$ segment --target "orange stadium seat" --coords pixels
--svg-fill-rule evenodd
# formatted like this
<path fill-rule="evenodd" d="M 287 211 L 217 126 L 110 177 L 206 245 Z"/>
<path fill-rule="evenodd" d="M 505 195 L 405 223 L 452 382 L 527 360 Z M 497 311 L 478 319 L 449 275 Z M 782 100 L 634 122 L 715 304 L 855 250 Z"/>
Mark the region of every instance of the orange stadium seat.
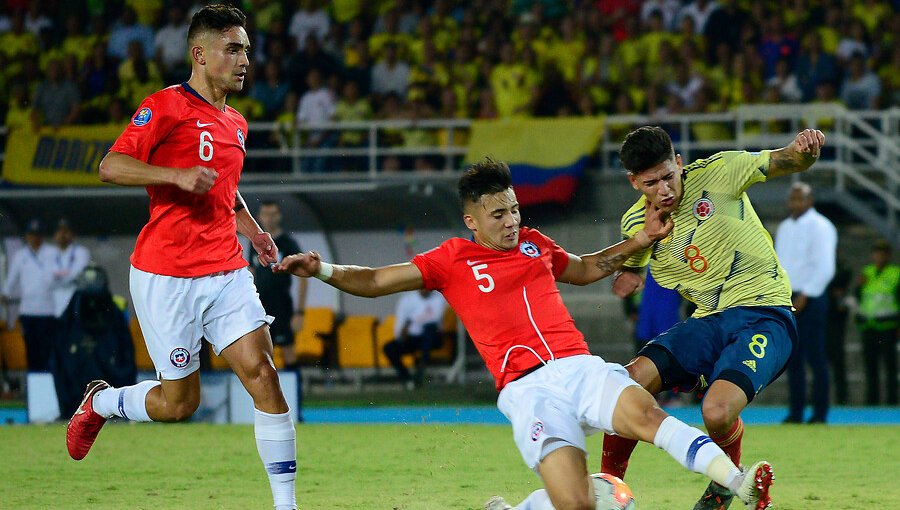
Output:
<path fill-rule="evenodd" d="M 394 339 L 394 327 L 396 319 L 395 315 L 389 315 L 383 319 L 378 325 L 376 329 L 376 356 L 377 366 L 381 368 L 391 368 L 390 362 L 383 352 L 384 345 L 388 343 Z M 403 363 L 409 368 L 413 367 L 415 363 L 415 356 L 412 354 L 402 355 Z"/>
<path fill-rule="evenodd" d="M 295 335 L 295 347 L 297 356 L 301 363 L 318 362 L 322 360 L 325 352 L 325 341 L 334 334 L 335 322 L 335 313 L 331 308 L 317 307 L 305 309 L 302 328 Z"/>
<path fill-rule="evenodd" d="M 456 346 L 457 324 L 457 317 L 453 309 L 448 306 L 442 319 L 441 332 L 442 330 L 442 343 L 434 348 L 431 353 L 430 360 L 431 364 L 449 364 L 453 362 Z"/>
<path fill-rule="evenodd" d="M 338 365 L 343 368 L 370 368 L 376 366 L 375 335 L 376 317 L 367 315 L 363 316 L 348 316 L 337 329 L 337 351 Z"/>
<path fill-rule="evenodd" d="M 13 330 L 8 330 L 4 323 L 0 338 L 0 359 L 2 359 L 3 366 L 8 370 L 27 370 L 27 361 L 26 348 L 20 325 L 18 322 Z"/>
<path fill-rule="evenodd" d="M 136 366 L 139 371 L 146 371 L 155 372 L 155 368 L 148 352 L 139 323 L 136 317 L 132 317 L 129 324 L 129 328 L 131 333 L 135 352 L 135 362 Z"/>

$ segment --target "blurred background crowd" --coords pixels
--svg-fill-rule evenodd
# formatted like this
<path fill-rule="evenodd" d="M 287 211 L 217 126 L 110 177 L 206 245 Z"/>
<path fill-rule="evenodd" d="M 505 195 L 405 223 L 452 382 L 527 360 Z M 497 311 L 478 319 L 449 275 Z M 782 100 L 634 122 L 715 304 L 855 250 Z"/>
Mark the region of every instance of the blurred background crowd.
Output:
<path fill-rule="evenodd" d="M 518 116 L 571 116 L 610 113 L 643 113 L 662 117 L 672 113 L 725 111 L 738 105 L 758 103 L 839 102 L 852 109 L 882 108 L 900 104 L 900 14 L 897 1 L 614 0 L 580 1 L 540 0 L 488 0 L 480 3 L 451 0 L 281 0 L 246 0 L 234 3 L 248 14 L 248 31 L 252 45 L 251 70 L 242 93 L 228 99 L 249 121 L 307 122 L 437 118 L 488 118 Z M 4 122 L 7 127 L 78 124 L 124 124 L 145 96 L 165 86 L 186 80 L 190 69 L 185 38 L 191 15 L 204 4 L 157 0 L 100 1 L 5 0 L 0 15 L 0 80 Z M 332 143 L 351 146 L 361 143 L 362 133 L 345 132 Z"/>

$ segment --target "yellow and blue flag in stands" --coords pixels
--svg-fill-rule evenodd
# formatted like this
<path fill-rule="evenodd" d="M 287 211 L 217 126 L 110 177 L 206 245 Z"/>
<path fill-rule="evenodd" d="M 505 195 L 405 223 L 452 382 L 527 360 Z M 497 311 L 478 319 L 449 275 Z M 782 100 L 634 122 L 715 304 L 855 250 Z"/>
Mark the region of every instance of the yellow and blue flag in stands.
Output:
<path fill-rule="evenodd" d="M 587 164 L 589 156 L 595 152 L 602 136 L 604 118 L 588 118 L 479 120 L 473 122 L 466 159 L 467 163 L 474 163 L 487 156 L 506 162 L 510 167 L 517 198 L 521 205 L 550 202 L 567 203 L 572 199 L 579 180 Z"/>

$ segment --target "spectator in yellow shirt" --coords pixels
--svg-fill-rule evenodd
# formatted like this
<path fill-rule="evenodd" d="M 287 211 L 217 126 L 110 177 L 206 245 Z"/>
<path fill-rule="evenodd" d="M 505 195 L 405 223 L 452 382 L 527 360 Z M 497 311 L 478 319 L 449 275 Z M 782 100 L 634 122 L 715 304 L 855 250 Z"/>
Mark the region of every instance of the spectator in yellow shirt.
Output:
<path fill-rule="evenodd" d="M 32 33 L 25 30 L 24 17 L 21 11 L 16 11 L 11 18 L 11 30 L 0 35 L 0 50 L 6 58 L 6 67 L 4 71 L 9 76 L 13 76 L 22 71 L 22 61 L 32 59 L 38 55 L 39 51 L 39 42 L 37 37 Z"/>
<path fill-rule="evenodd" d="M 501 62 L 492 69 L 490 76 L 490 82 L 496 103 L 498 113 L 500 117 L 505 117 L 529 115 L 534 88 L 529 85 L 527 78 L 527 67 L 514 61 L 514 49 L 511 43 L 505 43 L 501 48 Z"/>
<path fill-rule="evenodd" d="M 118 70 L 118 76 L 120 83 L 119 97 L 123 99 L 130 108 L 136 109 L 144 98 L 161 89 L 164 85 L 158 68 L 155 62 L 148 60 L 143 53 L 143 44 L 139 41 L 131 41 L 128 45 L 128 58 L 121 63 Z"/>
<path fill-rule="evenodd" d="M 341 122 L 364 121 L 372 118 L 372 108 L 367 98 L 361 97 L 358 83 L 350 80 L 344 83 L 340 97 L 335 107 L 334 121 Z M 359 147 L 364 145 L 368 134 L 367 130 L 342 130 L 337 144 L 342 147 Z"/>
<path fill-rule="evenodd" d="M 77 55 L 79 63 L 83 63 L 90 57 L 92 48 L 90 37 L 84 34 L 81 19 L 77 16 L 73 15 L 68 17 L 65 22 L 66 32 L 66 36 L 62 42 L 61 48 L 64 54 Z"/>
<path fill-rule="evenodd" d="M 577 33 L 574 19 L 570 16 L 563 18 L 560 24 L 560 29 L 561 37 L 555 41 L 551 42 L 547 52 L 547 57 L 548 61 L 552 61 L 561 72 L 566 83 L 575 83 L 576 81 L 578 67 L 585 53 L 585 46 L 583 35 Z"/>

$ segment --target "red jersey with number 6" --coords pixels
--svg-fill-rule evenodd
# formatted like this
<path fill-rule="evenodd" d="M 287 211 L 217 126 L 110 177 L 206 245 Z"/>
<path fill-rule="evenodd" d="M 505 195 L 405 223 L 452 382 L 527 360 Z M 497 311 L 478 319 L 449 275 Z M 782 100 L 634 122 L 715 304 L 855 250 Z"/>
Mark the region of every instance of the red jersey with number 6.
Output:
<path fill-rule="evenodd" d="M 441 292 L 462 321 L 495 380 L 498 390 L 542 362 L 582 354 L 590 354 L 587 346 L 563 302 L 555 281 L 568 265 L 568 253 L 548 237 L 533 229 L 522 227 L 518 247 L 505 251 L 494 250 L 461 238 L 449 239 L 433 250 L 418 255 L 411 260 L 423 274 L 424 287 Z"/>
<path fill-rule="evenodd" d="M 142 271 L 174 277 L 197 277 L 247 266 L 237 237 L 234 204 L 246 151 L 244 147 L 248 125 L 241 114 L 229 106 L 220 111 L 184 83 L 155 92 L 143 101 L 129 124 L 110 149 L 152 165 L 185 169 L 197 166 L 209 167 L 219 173 L 214 185 L 206 194 L 193 194 L 172 185 L 146 186 L 150 201 L 150 219 L 139 235 L 130 264 Z"/>

